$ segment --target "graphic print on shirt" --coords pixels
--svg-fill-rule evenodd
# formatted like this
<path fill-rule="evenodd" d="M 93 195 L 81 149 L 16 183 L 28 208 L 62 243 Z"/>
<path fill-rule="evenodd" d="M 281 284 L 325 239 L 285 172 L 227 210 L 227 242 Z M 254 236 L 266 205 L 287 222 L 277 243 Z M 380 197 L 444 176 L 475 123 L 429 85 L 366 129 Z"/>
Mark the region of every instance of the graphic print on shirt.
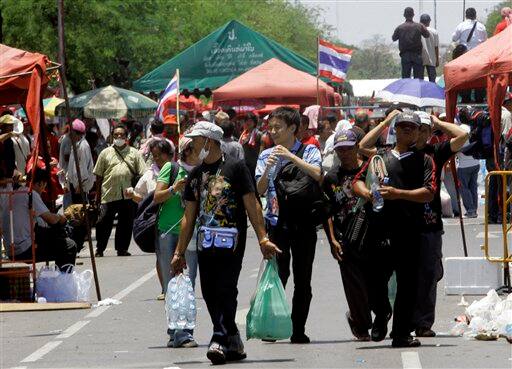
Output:
<path fill-rule="evenodd" d="M 211 175 L 203 172 L 202 176 L 200 192 L 200 208 L 199 221 L 201 225 L 217 227 L 236 227 L 236 203 L 233 191 L 231 185 L 224 176 L 218 175 Z"/>
<path fill-rule="evenodd" d="M 352 182 L 354 176 L 345 176 L 342 181 L 340 185 L 331 184 L 331 189 L 334 195 L 335 200 L 338 205 L 338 211 L 336 215 L 341 223 L 348 215 L 353 209 L 358 201 L 358 197 L 354 195 L 352 188 Z"/>

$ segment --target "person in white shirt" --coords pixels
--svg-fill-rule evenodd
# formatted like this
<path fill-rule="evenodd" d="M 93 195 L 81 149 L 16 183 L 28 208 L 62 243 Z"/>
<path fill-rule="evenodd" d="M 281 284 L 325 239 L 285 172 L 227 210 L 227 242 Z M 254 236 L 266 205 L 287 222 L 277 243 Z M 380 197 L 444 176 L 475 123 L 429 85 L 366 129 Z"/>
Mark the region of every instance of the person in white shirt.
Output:
<path fill-rule="evenodd" d="M 435 82 L 436 78 L 436 69 L 439 65 L 439 38 L 438 33 L 435 29 L 430 27 L 431 17 L 427 14 L 422 14 L 420 18 L 420 23 L 426 27 L 430 34 L 430 38 L 421 38 L 422 44 L 423 45 L 422 54 L 423 65 L 426 69 L 428 77 L 430 82 Z"/>
<path fill-rule="evenodd" d="M 473 8 L 469 8 L 465 10 L 466 20 L 462 22 L 456 27 L 455 31 L 452 36 L 452 41 L 458 44 L 462 44 L 466 46 L 468 50 L 473 49 L 481 43 L 487 40 L 487 33 L 485 25 L 481 23 L 476 20 L 476 10 Z M 474 31 L 472 31 L 474 27 Z"/>
<path fill-rule="evenodd" d="M 78 119 L 75 119 L 72 123 L 72 129 L 74 132 L 73 138 L 76 143 L 76 147 L 82 183 L 82 190 L 87 195 L 94 185 L 95 181 L 95 177 L 93 173 L 94 165 L 90 146 L 84 137 L 86 130 L 85 123 Z M 80 186 L 76 169 L 75 157 L 72 149 L 71 151 L 66 173 L 67 190 L 69 190 L 71 194 L 71 199 L 72 203 L 82 203 L 82 199 L 79 190 Z"/>

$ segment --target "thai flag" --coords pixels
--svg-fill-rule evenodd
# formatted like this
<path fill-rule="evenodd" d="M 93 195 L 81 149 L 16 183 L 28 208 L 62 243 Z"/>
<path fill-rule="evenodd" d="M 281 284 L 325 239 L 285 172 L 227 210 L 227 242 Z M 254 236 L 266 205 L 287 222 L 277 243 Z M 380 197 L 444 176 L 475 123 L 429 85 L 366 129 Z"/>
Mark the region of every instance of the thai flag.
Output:
<path fill-rule="evenodd" d="M 162 121 L 164 120 L 165 116 L 164 117 L 166 102 L 172 98 L 178 95 L 179 91 L 178 90 L 178 74 L 176 73 L 172 79 L 171 79 L 166 88 L 162 94 L 159 100 L 158 106 L 156 112 L 156 116 Z"/>
<path fill-rule="evenodd" d="M 327 77 L 334 82 L 342 82 L 345 80 L 351 60 L 352 50 L 340 47 L 318 38 L 318 72 L 319 76 Z"/>

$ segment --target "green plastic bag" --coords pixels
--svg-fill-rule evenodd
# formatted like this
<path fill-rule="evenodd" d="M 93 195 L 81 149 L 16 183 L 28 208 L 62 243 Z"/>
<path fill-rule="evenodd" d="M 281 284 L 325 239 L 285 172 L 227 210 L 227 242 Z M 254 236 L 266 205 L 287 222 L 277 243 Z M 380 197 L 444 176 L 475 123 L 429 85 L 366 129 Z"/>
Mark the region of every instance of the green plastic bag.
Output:
<path fill-rule="evenodd" d="M 250 308 L 246 318 L 246 336 L 248 340 L 252 338 L 272 340 L 281 340 L 290 338 L 292 331 L 291 311 L 286 299 L 284 288 L 279 277 L 277 264 L 275 258 L 266 262 L 265 269 L 258 283 L 257 289 L 253 299 L 252 299 Z"/>

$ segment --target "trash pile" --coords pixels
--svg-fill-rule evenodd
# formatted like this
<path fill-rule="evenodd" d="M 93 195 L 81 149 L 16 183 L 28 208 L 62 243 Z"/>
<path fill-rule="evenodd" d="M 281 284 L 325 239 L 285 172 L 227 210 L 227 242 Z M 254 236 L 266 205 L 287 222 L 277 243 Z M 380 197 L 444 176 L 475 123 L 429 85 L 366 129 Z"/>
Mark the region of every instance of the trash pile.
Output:
<path fill-rule="evenodd" d="M 485 297 L 480 300 L 474 302 L 466 308 L 465 314 L 459 316 L 455 319 L 456 323 L 449 332 L 454 336 L 462 336 L 467 339 L 486 340 L 484 341 L 495 340 L 501 337 L 506 338 L 509 343 L 512 343 L 512 293 L 502 300 L 498 295 L 495 290 L 490 290 Z"/>

